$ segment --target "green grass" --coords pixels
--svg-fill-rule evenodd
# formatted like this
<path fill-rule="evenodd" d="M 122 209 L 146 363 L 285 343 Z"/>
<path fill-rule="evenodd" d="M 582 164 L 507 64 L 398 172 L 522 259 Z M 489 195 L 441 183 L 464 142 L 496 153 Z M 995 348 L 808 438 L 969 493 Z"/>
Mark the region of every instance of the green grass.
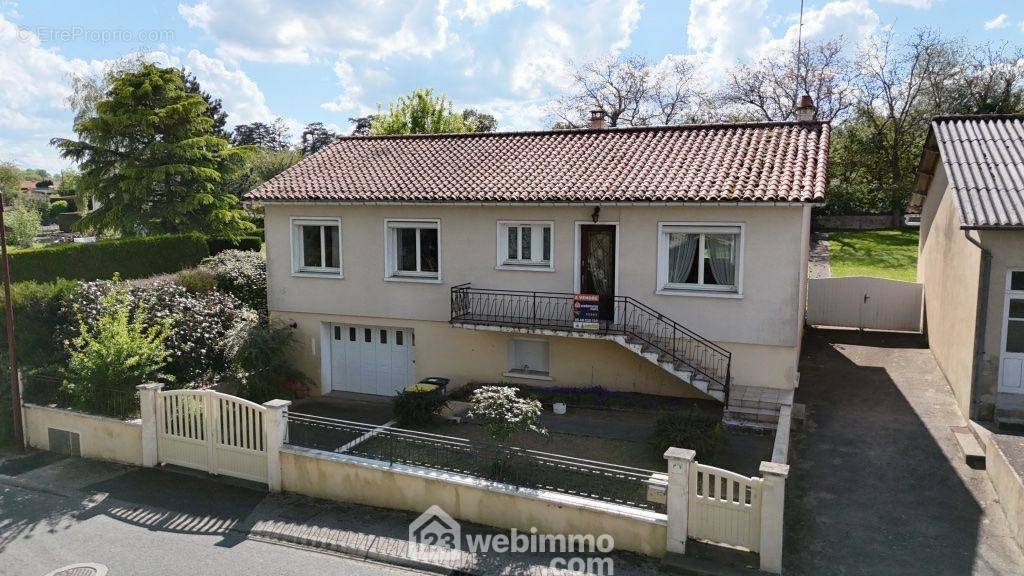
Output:
<path fill-rule="evenodd" d="M 829 255 L 832 277 L 853 276 L 872 276 L 907 281 L 915 281 L 918 250 L 918 232 L 914 230 L 881 230 L 883 231 L 828 232 Z"/>

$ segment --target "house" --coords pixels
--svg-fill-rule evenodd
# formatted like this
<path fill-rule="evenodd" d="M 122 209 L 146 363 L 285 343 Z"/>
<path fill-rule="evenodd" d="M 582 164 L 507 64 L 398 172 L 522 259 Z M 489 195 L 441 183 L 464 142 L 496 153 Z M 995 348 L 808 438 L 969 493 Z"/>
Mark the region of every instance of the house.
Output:
<path fill-rule="evenodd" d="M 951 116 L 933 118 L 919 165 L 914 202 L 922 208 L 917 279 L 923 283 L 926 326 L 931 351 L 953 388 L 961 410 L 970 418 L 1024 423 L 1024 116 Z"/>
<path fill-rule="evenodd" d="M 389 395 L 426 376 L 450 377 L 453 385 L 505 382 L 543 386 L 600 386 L 610 390 L 685 397 L 750 400 L 747 416 L 764 418 L 790 399 L 796 385 L 803 325 L 811 207 L 824 201 L 829 127 L 816 121 L 521 132 L 342 138 L 248 193 L 245 199 L 264 206 L 267 241 L 269 308 L 273 316 L 295 324 L 302 343 L 298 361 L 317 380 L 321 393 L 340 391 Z"/>

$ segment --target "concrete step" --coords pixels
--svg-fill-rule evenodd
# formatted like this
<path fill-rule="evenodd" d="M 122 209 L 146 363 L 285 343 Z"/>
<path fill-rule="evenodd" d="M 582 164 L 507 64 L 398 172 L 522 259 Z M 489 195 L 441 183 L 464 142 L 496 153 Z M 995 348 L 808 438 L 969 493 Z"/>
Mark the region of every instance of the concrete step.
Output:
<path fill-rule="evenodd" d="M 732 418 L 723 414 L 722 424 L 728 428 L 759 433 L 768 433 L 777 430 L 777 422 L 766 422 L 754 421 L 743 419 Z"/>
<path fill-rule="evenodd" d="M 951 429 L 968 466 L 975 469 L 985 469 L 985 450 L 970 429 L 963 427 L 952 427 Z"/>

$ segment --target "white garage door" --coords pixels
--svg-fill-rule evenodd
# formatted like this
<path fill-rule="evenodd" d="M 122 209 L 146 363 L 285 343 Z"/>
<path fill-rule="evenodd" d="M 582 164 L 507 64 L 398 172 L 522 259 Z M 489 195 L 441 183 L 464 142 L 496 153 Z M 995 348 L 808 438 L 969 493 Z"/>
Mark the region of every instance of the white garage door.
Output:
<path fill-rule="evenodd" d="M 331 370 L 332 390 L 381 395 L 393 395 L 412 384 L 413 376 L 413 347 L 412 330 L 390 327 L 349 325 L 332 325 L 332 363 Z"/>

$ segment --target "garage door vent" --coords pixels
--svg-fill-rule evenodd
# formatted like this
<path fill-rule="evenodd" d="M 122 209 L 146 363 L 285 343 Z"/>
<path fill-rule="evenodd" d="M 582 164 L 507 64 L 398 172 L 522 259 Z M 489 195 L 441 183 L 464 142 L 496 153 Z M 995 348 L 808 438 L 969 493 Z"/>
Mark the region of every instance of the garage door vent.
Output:
<path fill-rule="evenodd" d="M 52 428 L 48 428 L 48 433 L 49 447 L 50 451 L 71 456 L 81 456 L 80 437 L 78 433 Z"/>

